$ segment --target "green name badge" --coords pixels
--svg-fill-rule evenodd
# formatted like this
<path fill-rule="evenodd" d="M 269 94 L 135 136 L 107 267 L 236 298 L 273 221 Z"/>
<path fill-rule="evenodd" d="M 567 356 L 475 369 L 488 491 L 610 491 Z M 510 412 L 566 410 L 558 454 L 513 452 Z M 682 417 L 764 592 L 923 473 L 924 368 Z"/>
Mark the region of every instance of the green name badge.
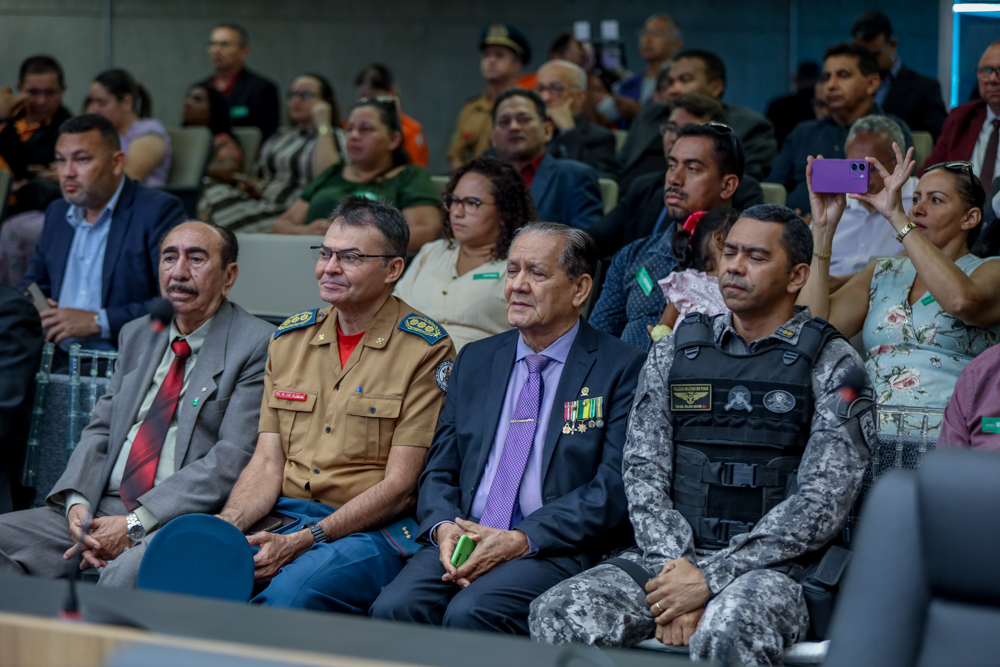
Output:
<path fill-rule="evenodd" d="M 230 107 L 230 114 L 231 118 L 245 118 L 249 116 L 249 110 L 247 106 L 243 105 L 239 105 Z"/>
<path fill-rule="evenodd" d="M 501 276 L 499 272 L 493 272 L 489 273 L 473 274 L 473 280 L 497 279 Z"/>
<path fill-rule="evenodd" d="M 650 295 L 653 289 L 653 282 L 647 271 L 643 266 L 636 273 L 636 279 L 641 288 L 646 296 Z"/>
<path fill-rule="evenodd" d="M 983 433 L 1000 433 L 1000 418 L 994 417 L 983 417 L 981 423 Z"/>
<path fill-rule="evenodd" d="M 931 295 L 929 295 L 921 299 L 920 303 L 925 306 L 929 305 L 935 301 L 935 298 Z"/>

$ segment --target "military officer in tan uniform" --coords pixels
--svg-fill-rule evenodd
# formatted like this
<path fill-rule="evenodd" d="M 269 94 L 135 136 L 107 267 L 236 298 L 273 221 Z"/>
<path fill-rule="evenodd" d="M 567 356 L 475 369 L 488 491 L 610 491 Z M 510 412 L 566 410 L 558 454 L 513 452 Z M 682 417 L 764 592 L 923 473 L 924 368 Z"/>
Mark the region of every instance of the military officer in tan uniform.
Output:
<path fill-rule="evenodd" d="M 333 221 L 317 251 L 316 273 L 321 295 L 332 307 L 297 314 L 281 325 L 271 341 L 265 376 L 258 443 L 252 460 L 241 475 L 220 517 L 247 533 L 250 544 L 259 549 L 254 557 L 257 583 L 270 583 L 252 602 L 270 605 L 362 613 L 402 568 L 406 558 L 416 550 L 416 525 L 412 518 L 419 477 L 438 422 L 455 353 L 450 337 L 438 324 L 389 294 L 402 273 L 409 232 L 405 219 L 396 208 L 362 198 L 347 198 L 332 215 Z"/>
<path fill-rule="evenodd" d="M 521 70 L 530 60 L 530 46 L 522 33 L 511 25 L 503 24 L 493 24 L 483 28 L 480 41 L 481 59 L 480 65 L 482 74 L 487 83 L 487 88 L 484 93 L 467 101 L 460 112 L 447 154 L 453 170 L 472 159 L 480 156 L 490 147 L 491 143 L 493 101 L 499 93 L 517 85 Z"/>

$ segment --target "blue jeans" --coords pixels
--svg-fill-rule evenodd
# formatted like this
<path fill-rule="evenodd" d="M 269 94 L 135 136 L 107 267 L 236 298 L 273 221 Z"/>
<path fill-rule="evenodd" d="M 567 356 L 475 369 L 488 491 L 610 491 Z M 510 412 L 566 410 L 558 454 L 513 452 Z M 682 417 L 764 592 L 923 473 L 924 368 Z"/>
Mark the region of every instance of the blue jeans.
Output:
<path fill-rule="evenodd" d="M 249 602 L 253 604 L 359 614 L 365 613 L 382 589 L 398 575 L 406 561 L 379 530 L 353 534 L 331 543 L 315 543 L 306 553 L 283 567 L 264 590 Z M 296 521 L 274 532 L 284 534 L 301 530 L 303 525 L 312 521 L 320 521 L 336 510 L 319 502 L 281 497 L 273 510 L 295 517 Z"/>

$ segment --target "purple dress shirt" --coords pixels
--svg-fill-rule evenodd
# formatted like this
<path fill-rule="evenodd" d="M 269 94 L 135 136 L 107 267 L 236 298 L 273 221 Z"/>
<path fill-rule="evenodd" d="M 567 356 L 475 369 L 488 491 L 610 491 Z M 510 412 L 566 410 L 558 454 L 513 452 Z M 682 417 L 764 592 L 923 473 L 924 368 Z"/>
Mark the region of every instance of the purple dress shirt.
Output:
<path fill-rule="evenodd" d="M 945 410 L 943 422 L 936 446 L 943 449 L 958 448 L 968 448 L 1000 451 L 1000 433 L 990 432 L 986 430 L 1000 430 L 1000 344 L 988 349 L 968 363 L 957 379 L 954 392 Z"/>

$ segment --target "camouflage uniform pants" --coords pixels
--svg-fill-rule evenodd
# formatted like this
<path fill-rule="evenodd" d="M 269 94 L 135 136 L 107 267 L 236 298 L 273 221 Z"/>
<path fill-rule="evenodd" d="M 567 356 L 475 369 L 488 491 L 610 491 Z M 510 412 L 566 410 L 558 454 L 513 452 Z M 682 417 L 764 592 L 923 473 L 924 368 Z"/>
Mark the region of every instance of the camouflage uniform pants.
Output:
<path fill-rule="evenodd" d="M 710 601 L 698 629 L 691 638 L 690 651 L 693 660 L 715 660 L 725 665 L 763 665 L 780 664 L 783 648 L 805 638 L 809 621 L 801 586 L 786 575 L 768 570 L 760 570 L 741 575 Z M 537 598 L 531 605 L 529 623 L 531 636 L 537 640 L 552 643 L 581 643 L 606 647 L 630 647 L 654 636 L 655 624 L 645 598 L 646 594 L 626 572 L 617 566 L 604 564 L 564 581 Z"/>

